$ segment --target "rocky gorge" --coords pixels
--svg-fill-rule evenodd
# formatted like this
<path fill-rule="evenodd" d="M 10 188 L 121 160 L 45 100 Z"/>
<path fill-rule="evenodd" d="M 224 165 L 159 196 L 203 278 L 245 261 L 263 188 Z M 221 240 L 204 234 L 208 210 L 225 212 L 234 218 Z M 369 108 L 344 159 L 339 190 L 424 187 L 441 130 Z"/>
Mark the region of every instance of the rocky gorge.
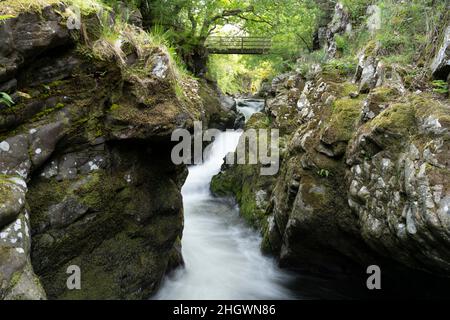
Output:
<path fill-rule="evenodd" d="M 112 45 L 99 35 L 103 22 L 94 14 L 87 13 L 83 30 L 68 30 L 64 6 L 53 5 L 26 12 L 0 23 L 0 90 L 12 92 L 13 106 L 0 105 L 0 299 L 86 298 L 95 299 L 143 299 L 156 290 L 165 272 L 181 264 L 180 242 L 183 225 L 183 208 L 180 190 L 187 173 L 185 166 L 174 166 L 170 159 L 170 136 L 174 128 L 191 128 L 194 120 L 202 120 L 212 126 L 221 126 L 228 116 L 212 93 L 215 89 L 203 83 L 183 79 L 175 69 L 175 63 L 164 48 L 153 44 L 138 26 L 129 25 L 122 32 L 123 40 Z M 66 290 L 67 268 L 70 264 L 83 268 L 84 288 L 83 292 Z M 96 55 L 96 48 L 102 48 L 101 55 Z"/>
<path fill-rule="evenodd" d="M 280 130 L 281 168 L 278 175 L 271 177 L 258 176 L 258 169 L 250 165 L 227 166 L 212 179 L 211 190 L 218 195 L 231 195 L 237 199 L 244 218 L 263 232 L 262 250 L 275 254 L 282 266 L 315 272 L 338 273 L 354 272 L 353 265 L 367 266 L 381 264 L 405 274 L 412 269 L 448 278 L 450 269 L 449 232 L 450 228 L 449 153 L 450 106 L 448 97 L 414 87 L 408 69 L 397 64 L 386 64 L 380 60 L 378 53 L 381 49 L 376 42 L 371 42 L 360 52 L 357 70 L 348 76 L 339 67 L 314 65 L 308 73 L 292 72 L 278 76 L 259 94 L 267 98 L 265 110 L 253 116 L 246 128 L 275 128 Z M 448 27 L 443 27 L 437 52 L 425 66 L 436 79 L 448 80 L 449 54 Z M 327 39 L 334 39 L 333 34 L 345 33 L 348 17 L 342 5 L 337 4 L 335 14 L 327 29 Z M 328 55 L 335 55 L 335 44 L 328 43 Z"/>
<path fill-rule="evenodd" d="M 426 47 L 419 67 L 382 60 L 383 48 L 377 40 L 366 41 L 357 58 L 357 67 L 349 72 L 338 65 L 326 62 L 313 64 L 306 70 L 294 70 L 276 76 L 260 90 L 256 98 L 265 100 L 263 107 L 239 113 L 234 100 L 222 94 L 214 82 L 204 77 L 188 77 L 166 46 L 142 29 L 146 18 L 136 9 L 126 19 L 111 12 L 99 16 L 95 7 L 82 10 L 82 25 L 73 29 L 71 7 L 58 1 L 43 1 L 45 5 L 18 10 L 7 0 L 0 0 L 0 14 L 9 17 L 0 21 L 0 93 L 7 92 L 12 101 L 0 100 L 0 300 L 40 299 L 148 299 L 157 294 L 166 275 L 184 264 L 182 248 L 186 201 L 191 196 L 191 215 L 202 206 L 218 206 L 207 213 L 239 212 L 247 224 L 238 228 L 240 233 L 249 225 L 262 236 L 249 235 L 250 242 L 260 241 L 263 253 L 275 257 L 278 265 L 297 274 L 332 275 L 366 274 L 367 265 L 380 265 L 389 276 L 413 274 L 418 282 L 442 284 L 443 290 L 450 281 L 450 106 L 448 95 L 450 38 L 448 14 L 431 45 Z M 194 130 L 194 121 L 202 121 L 205 128 L 279 129 L 280 169 L 276 175 L 260 176 L 261 165 L 225 164 L 211 182 L 210 189 L 217 199 L 211 200 L 209 192 L 201 202 L 190 193 L 183 197 L 181 191 L 188 175 L 187 165 L 173 165 L 171 133 L 176 129 Z M 330 21 L 317 34 L 329 62 L 340 53 L 338 38 L 352 30 L 350 14 L 342 3 L 337 3 Z M 82 268 L 83 290 L 67 290 L 66 282 L 70 265 Z M 278 270 L 267 257 L 257 255 L 255 259 L 275 280 Z M 261 297 L 292 297 L 283 287 L 274 293 L 260 292 Z M 430 87 L 429 78 L 447 86 L 444 94 Z M 246 269 L 252 284 L 264 282 Z M 373 19 L 368 19 L 367 32 L 373 32 Z M 237 106 L 245 107 L 250 102 L 237 99 Z M 228 229 L 224 241 L 237 235 Z M 369 16 L 379 9 L 372 7 L 365 12 Z M 113 38 L 110 29 L 119 35 Z"/>

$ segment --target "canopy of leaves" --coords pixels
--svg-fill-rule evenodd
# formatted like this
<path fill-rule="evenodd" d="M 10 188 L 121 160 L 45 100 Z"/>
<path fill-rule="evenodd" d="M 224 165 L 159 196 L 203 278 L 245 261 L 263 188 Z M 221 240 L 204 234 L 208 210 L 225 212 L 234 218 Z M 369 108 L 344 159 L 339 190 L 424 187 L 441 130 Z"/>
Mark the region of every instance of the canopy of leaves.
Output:
<path fill-rule="evenodd" d="M 241 34 L 257 36 L 264 36 L 272 38 L 279 44 L 285 44 L 285 48 L 293 50 L 299 47 L 311 48 L 312 44 L 312 36 L 319 20 L 321 12 L 317 2 L 312 0 L 186 0 L 149 0 L 140 2 L 141 10 L 148 13 L 147 21 L 150 26 L 158 25 L 171 32 L 173 37 L 177 43 L 202 44 L 209 35 L 223 33 L 225 26 L 234 26 L 233 31 Z"/>

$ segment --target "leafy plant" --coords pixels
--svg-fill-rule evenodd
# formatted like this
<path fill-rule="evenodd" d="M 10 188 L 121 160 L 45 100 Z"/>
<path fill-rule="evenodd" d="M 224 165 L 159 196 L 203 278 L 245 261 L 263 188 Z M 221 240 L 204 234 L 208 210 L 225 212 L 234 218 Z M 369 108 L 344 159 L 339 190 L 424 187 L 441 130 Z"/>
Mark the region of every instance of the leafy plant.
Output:
<path fill-rule="evenodd" d="M 344 6 L 348 11 L 353 19 L 361 19 L 364 15 L 368 5 L 373 1 L 371 0 L 341 0 Z"/>
<path fill-rule="evenodd" d="M 433 90 L 434 92 L 442 94 L 448 94 L 449 92 L 449 85 L 446 81 L 440 80 L 436 80 L 432 82 Z"/>
<path fill-rule="evenodd" d="M 15 104 L 11 97 L 11 96 L 4 92 L 0 92 L 0 104 L 4 104 L 10 107 Z"/>
<path fill-rule="evenodd" d="M 15 18 L 17 16 L 11 15 L 0 15 L 0 23 L 3 22 L 4 22 L 9 19 Z"/>
<path fill-rule="evenodd" d="M 356 60 L 352 57 L 351 56 L 347 56 L 347 57 L 336 59 L 329 60 L 328 62 L 323 65 L 323 70 L 327 72 L 334 72 L 341 76 L 347 76 L 351 75 L 355 72 L 357 64 L 356 65 Z"/>
<path fill-rule="evenodd" d="M 322 177 L 328 178 L 328 177 L 332 176 L 332 174 L 329 170 L 325 169 L 321 169 L 317 171 L 317 174 Z"/>
<path fill-rule="evenodd" d="M 335 40 L 338 51 L 339 50 L 344 53 L 348 53 L 347 52 L 349 48 L 348 39 L 344 36 L 339 35 L 335 35 Z"/>

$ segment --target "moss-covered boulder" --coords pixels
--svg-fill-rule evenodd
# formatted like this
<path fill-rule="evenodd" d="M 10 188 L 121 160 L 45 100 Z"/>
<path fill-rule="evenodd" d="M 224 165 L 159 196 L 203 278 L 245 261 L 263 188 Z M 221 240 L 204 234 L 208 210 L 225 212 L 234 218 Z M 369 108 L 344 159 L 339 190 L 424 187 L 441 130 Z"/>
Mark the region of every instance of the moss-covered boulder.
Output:
<path fill-rule="evenodd" d="M 181 196 L 176 181 L 176 170 L 167 166 L 168 158 L 147 163 L 143 160 L 151 157 L 153 153 L 168 153 L 166 149 L 155 149 L 151 151 L 143 144 L 132 147 L 120 144 L 105 147 L 104 152 L 92 151 L 93 160 L 82 160 L 87 150 L 63 155 L 53 160 L 54 164 L 42 169 L 37 179 L 32 181 L 27 198 L 31 208 L 31 224 L 34 235 L 32 259 L 35 270 L 40 275 L 49 298 L 128 299 L 139 299 L 147 297 L 157 288 L 166 269 L 177 238 L 181 235 L 183 222 Z M 80 267 L 83 277 L 81 290 L 68 290 L 65 284 L 67 266 L 76 265 Z M 62 180 L 66 170 L 70 170 L 77 173 Z M 68 167 L 69 159 L 79 159 L 75 161 Z M 45 199 L 42 194 L 49 194 Z"/>
<path fill-rule="evenodd" d="M 15 300 L 46 299 L 46 294 L 42 286 L 39 278 L 34 273 L 30 258 L 30 249 L 31 239 L 29 215 L 27 210 L 23 210 L 21 214 L 11 223 L 5 226 L 0 233 L 0 299 Z"/>
<path fill-rule="evenodd" d="M 449 242 L 450 221 L 449 216 L 449 151 L 450 107 L 447 103 L 439 101 L 428 95 L 410 95 L 404 103 L 393 105 L 359 129 L 350 146 L 348 162 L 351 166 L 351 173 L 348 177 L 349 185 L 349 205 L 358 216 L 362 237 L 376 250 L 413 268 L 436 271 L 447 276 L 450 270 L 449 261 L 450 254 L 445 243 Z"/>
<path fill-rule="evenodd" d="M 357 265 L 368 265 L 376 262 L 398 267 L 419 269 L 449 276 L 449 253 L 445 244 L 449 239 L 449 157 L 448 153 L 450 107 L 447 100 L 429 93 L 408 93 L 392 78 L 395 73 L 383 75 L 383 82 L 371 85 L 357 95 L 358 85 L 343 80 L 328 69 L 306 82 L 297 102 L 293 104 L 289 99 L 289 93 L 282 84 L 268 103 L 265 115 L 254 116 L 249 122 L 263 123 L 257 119 L 267 117 L 266 126 L 280 129 L 282 141 L 287 145 L 281 153 L 281 168 L 277 176 L 267 180 L 258 175 L 257 166 L 247 165 L 225 166 L 220 174 L 213 178 L 212 190 L 218 194 L 235 196 L 241 207 L 242 215 L 260 227 L 263 234 L 262 249 L 276 254 L 282 266 L 320 271 L 347 272 Z M 261 207 L 256 205 L 261 189 L 266 200 Z"/>
<path fill-rule="evenodd" d="M 200 83 L 179 70 L 167 49 L 159 45 L 143 30 L 122 22 L 108 26 L 120 40 L 121 46 L 112 45 L 100 30 L 104 27 L 95 15 L 82 11 L 83 30 L 67 30 L 65 8 L 60 4 L 42 7 L 31 6 L 25 13 L 19 7 L 15 17 L 0 24 L 1 45 L 0 60 L 0 88 L 7 86 L 15 105 L 0 109 L 0 175 L 0 286 L 0 298 L 103 299 L 148 299 L 158 287 L 164 274 L 181 263 L 180 244 L 183 225 L 183 210 L 180 190 L 186 176 L 186 167 L 173 165 L 170 157 L 172 144 L 170 137 L 173 130 L 179 128 L 191 129 L 194 121 L 208 115 L 198 91 Z M 81 273 L 81 290 L 69 290 L 66 285 L 70 265 L 79 265 Z M 15 227 L 19 221 L 26 231 Z M 19 238 L 27 243 L 22 245 Z"/>

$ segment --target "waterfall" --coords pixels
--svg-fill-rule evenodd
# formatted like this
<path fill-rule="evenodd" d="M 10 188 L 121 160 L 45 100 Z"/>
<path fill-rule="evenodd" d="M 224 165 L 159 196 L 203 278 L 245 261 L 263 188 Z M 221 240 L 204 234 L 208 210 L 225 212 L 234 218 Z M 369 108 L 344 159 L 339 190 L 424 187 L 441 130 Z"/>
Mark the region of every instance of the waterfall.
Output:
<path fill-rule="evenodd" d="M 240 136 L 239 132 L 222 132 L 214 141 L 206 160 L 203 164 L 190 167 L 188 176 L 182 190 L 185 213 L 185 225 L 182 242 L 182 251 L 185 262 L 185 266 L 178 269 L 164 280 L 162 287 L 154 299 L 286 299 L 293 298 L 292 293 L 287 287 L 292 279 L 292 275 L 278 268 L 275 261 L 271 258 L 262 255 L 260 248 L 261 238 L 258 232 L 246 225 L 239 215 L 239 208 L 227 199 L 213 197 L 209 190 L 211 178 L 219 172 L 226 154 L 235 150 Z M 252 105 L 238 106 L 238 110 L 243 107 L 246 112 L 260 111 L 263 107 L 263 102 L 256 103 L 252 100 Z"/>

